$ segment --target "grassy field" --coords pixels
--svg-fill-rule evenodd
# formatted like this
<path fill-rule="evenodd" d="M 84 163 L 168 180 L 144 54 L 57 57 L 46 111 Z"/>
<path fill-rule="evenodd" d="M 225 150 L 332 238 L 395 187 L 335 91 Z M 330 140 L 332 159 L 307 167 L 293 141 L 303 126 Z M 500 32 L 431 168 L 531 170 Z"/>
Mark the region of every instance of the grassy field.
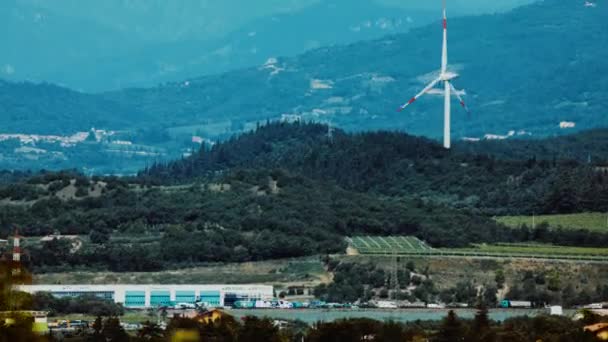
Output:
<path fill-rule="evenodd" d="M 479 252 L 503 254 L 515 254 L 538 255 L 547 255 L 552 256 L 567 255 L 571 255 L 575 256 L 579 255 L 590 256 L 596 256 L 600 257 L 604 256 L 608 257 L 608 248 L 596 248 L 574 247 L 557 246 L 538 244 L 501 244 L 491 245 L 481 244 L 474 247 L 476 248 L 460 249 L 448 249 L 451 251 L 459 250 L 460 251 Z"/>
<path fill-rule="evenodd" d="M 608 214 L 604 213 L 580 213 L 578 214 L 554 215 L 546 215 L 534 216 L 534 224 L 537 225 L 546 222 L 551 227 L 561 227 L 569 229 L 584 229 L 602 232 L 608 232 Z M 524 224 L 529 227 L 533 226 L 533 216 L 506 216 L 496 218 L 497 221 L 510 227 L 517 228 Z"/>
<path fill-rule="evenodd" d="M 591 248 L 558 246 L 534 244 L 497 244 L 491 245 L 481 244 L 468 248 L 453 249 L 449 248 L 432 248 L 423 241 L 411 236 L 391 236 L 387 237 L 371 236 L 356 236 L 347 239 L 350 249 L 357 250 L 355 254 L 368 255 L 393 255 L 447 257 L 480 258 L 518 258 L 563 260 L 608 262 L 608 248 Z"/>
<path fill-rule="evenodd" d="M 297 284 L 308 284 L 315 285 L 323 282 L 327 282 L 330 278 L 318 257 L 302 258 L 244 263 L 211 264 L 203 266 L 156 272 L 126 273 L 77 271 L 57 273 L 34 274 L 34 283 L 59 284 L 190 284 L 194 283 L 215 284 L 244 284 L 251 283 L 274 284 L 282 283 Z"/>

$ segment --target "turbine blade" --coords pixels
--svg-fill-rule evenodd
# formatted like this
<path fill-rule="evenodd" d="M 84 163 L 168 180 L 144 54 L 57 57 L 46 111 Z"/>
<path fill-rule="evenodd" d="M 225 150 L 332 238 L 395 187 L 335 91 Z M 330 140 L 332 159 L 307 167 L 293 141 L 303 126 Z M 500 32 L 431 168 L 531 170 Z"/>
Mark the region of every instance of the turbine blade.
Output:
<path fill-rule="evenodd" d="M 414 102 L 419 98 L 426 93 L 436 85 L 440 80 L 440 78 L 438 78 L 434 80 L 423 89 L 422 91 L 412 98 L 407 102 L 398 108 L 399 112 L 403 110 L 408 106 Z"/>
<path fill-rule="evenodd" d="M 470 111 L 466 105 L 463 99 L 459 94 L 455 87 L 453 86 L 451 82 L 448 82 L 452 91 L 452 93 L 456 96 L 459 101 L 461 105 L 470 116 Z"/>
<path fill-rule="evenodd" d="M 447 18 L 445 0 L 443 3 L 443 37 L 442 54 L 442 58 L 441 71 L 444 75 L 447 71 L 448 57 L 447 36 Z"/>

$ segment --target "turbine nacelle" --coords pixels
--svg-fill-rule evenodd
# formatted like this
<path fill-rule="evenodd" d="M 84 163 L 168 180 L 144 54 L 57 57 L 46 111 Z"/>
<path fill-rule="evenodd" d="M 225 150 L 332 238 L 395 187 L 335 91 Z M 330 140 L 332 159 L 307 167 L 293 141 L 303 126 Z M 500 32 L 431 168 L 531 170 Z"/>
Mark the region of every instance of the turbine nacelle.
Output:
<path fill-rule="evenodd" d="M 426 92 L 426 94 L 433 95 L 439 95 L 444 96 L 445 94 L 445 90 L 436 88 L 433 88 Z M 456 90 L 456 88 L 452 93 L 453 95 L 458 96 L 466 96 L 467 94 L 465 90 L 464 89 L 460 90 Z"/>
<path fill-rule="evenodd" d="M 460 76 L 456 73 L 448 71 L 444 72 L 439 75 L 439 79 L 442 81 L 449 81 L 458 77 Z"/>

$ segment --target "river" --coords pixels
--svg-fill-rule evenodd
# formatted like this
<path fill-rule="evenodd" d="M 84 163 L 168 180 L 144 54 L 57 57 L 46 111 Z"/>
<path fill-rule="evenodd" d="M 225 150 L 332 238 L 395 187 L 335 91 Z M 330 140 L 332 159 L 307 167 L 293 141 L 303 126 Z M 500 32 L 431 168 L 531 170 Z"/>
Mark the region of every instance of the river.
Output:
<path fill-rule="evenodd" d="M 238 319 L 247 316 L 267 317 L 273 319 L 296 320 L 300 320 L 310 324 L 319 321 L 328 322 L 340 319 L 357 318 L 367 318 L 382 321 L 409 322 L 419 320 L 440 320 L 446 316 L 448 311 L 447 309 L 381 309 L 363 309 L 353 310 L 331 309 L 234 309 L 226 311 Z M 494 309 L 489 312 L 490 319 L 498 321 L 503 321 L 508 318 L 522 316 L 533 316 L 545 313 L 549 314 L 547 309 Z M 474 317 L 476 309 L 453 309 L 458 317 L 469 319 Z M 573 313 L 565 311 L 564 314 L 568 315 Z"/>

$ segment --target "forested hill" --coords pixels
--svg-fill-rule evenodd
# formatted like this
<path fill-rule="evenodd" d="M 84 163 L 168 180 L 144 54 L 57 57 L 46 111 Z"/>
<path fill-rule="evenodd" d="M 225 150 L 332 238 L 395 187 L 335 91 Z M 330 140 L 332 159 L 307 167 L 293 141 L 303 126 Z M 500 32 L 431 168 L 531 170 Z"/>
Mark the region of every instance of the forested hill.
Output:
<path fill-rule="evenodd" d="M 608 209 L 608 175 L 593 165 L 569 160 L 505 159 L 445 150 L 433 141 L 396 132 L 350 133 L 335 129 L 329 136 L 327 126 L 310 123 L 284 123 L 276 122 L 202 150 L 191 157 L 165 165 L 155 165 L 134 178 L 98 177 L 88 178 L 76 173 L 2 173 L 0 188 L 0 237 L 5 237 L 17 227 L 26 236 L 39 236 L 58 231 L 64 234 L 89 234 L 90 242 L 73 254 L 68 240 L 48 242 L 29 249 L 32 261 L 39 270 L 52 270 L 66 265 L 123 271 L 143 271 L 207 261 L 244 261 L 341 252 L 346 248 L 343 237 L 361 234 L 384 235 L 414 235 L 437 247 L 461 247 L 476 243 L 514 242 L 557 243 L 564 245 L 604 246 L 608 238 L 607 234 L 557 229 L 549 233 L 545 225 L 531 229 L 510 229 L 492 220 L 488 215 L 533 212 L 567 212 Z"/>
<path fill-rule="evenodd" d="M 486 154 L 495 156 L 502 159 L 522 159 L 535 158 L 538 160 L 569 159 L 584 163 L 589 163 L 597 165 L 603 165 L 608 163 L 608 129 L 600 128 L 561 136 L 538 139 L 517 139 L 495 140 L 482 140 L 478 142 L 457 142 L 454 148 L 461 152 L 473 154 Z"/>
<path fill-rule="evenodd" d="M 408 196 L 481 211 L 487 214 L 564 213 L 591 210 L 608 210 L 608 177 L 598 165 L 571 159 L 570 154 L 599 155 L 604 147 L 594 144 L 595 139 L 585 141 L 585 137 L 606 137 L 608 131 L 595 131 L 571 137 L 515 142 L 515 150 L 533 152 L 526 156 L 521 152 L 517 152 L 517 158 L 497 158 L 493 153 L 500 155 L 513 141 L 506 141 L 501 143 L 461 145 L 456 150 L 447 151 L 434 141 L 397 132 L 375 132 L 350 134 L 335 129 L 329 137 L 327 125 L 302 123 L 272 123 L 203 150 L 191 157 L 164 165 L 154 165 L 140 174 L 140 181 L 152 183 L 181 183 L 199 179 L 212 178 L 219 174 L 240 169 L 283 169 L 314 179 L 333 182 L 346 189 L 390 195 Z M 563 146 L 566 154 L 558 154 L 555 146 Z M 468 147 L 476 153 L 465 152 Z M 526 150 L 516 146 L 527 146 Z M 547 155 L 544 151 L 554 152 Z"/>
<path fill-rule="evenodd" d="M 138 110 L 127 105 L 104 99 L 96 95 L 87 94 L 50 84 L 35 84 L 27 82 L 17 83 L 10 82 L 0 79 L 0 122 L 2 126 L 0 133 L 73 134 L 80 130 L 88 130 L 92 127 L 117 129 L 129 126 L 136 120 L 141 120 L 142 116 Z"/>

